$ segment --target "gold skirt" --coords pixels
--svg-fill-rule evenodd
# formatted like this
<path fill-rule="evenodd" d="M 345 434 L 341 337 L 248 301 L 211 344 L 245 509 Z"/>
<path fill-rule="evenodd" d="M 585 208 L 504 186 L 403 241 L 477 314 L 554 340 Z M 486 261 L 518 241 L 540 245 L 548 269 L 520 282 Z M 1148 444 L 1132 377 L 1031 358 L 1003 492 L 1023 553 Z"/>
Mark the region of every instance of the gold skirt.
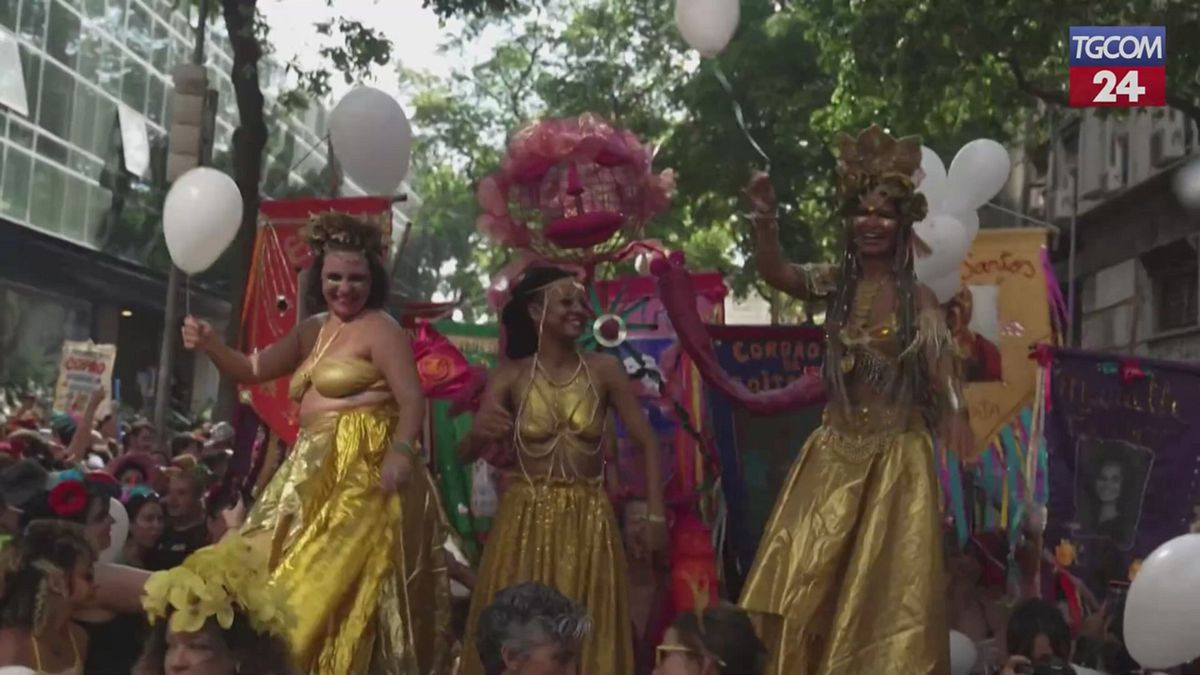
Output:
<path fill-rule="evenodd" d="M 470 605 L 461 675 L 482 675 L 483 670 L 474 642 L 480 614 L 499 590 L 524 582 L 538 582 L 555 588 L 585 608 L 593 623 L 579 659 L 579 672 L 590 675 L 633 675 L 634 658 L 626 560 L 615 518 L 607 495 L 599 485 L 577 482 L 548 482 L 540 480 L 532 485 L 519 478 L 506 491 L 485 548 Z"/>
<path fill-rule="evenodd" d="M 772 655 L 768 672 L 783 675 L 893 673 L 909 675 L 949 672 L 948 626 L 946 622 L 940 521 L 930 437 L 919 421 L 872 427 L 869 419 L 841 420 L 826 412 L 825 423 L 813 433 L 790 471 L 771 516 L 739 602 L 753 616 Z"/>
<path fill-rule="evenodd" d="M 304 423 L 295 446 L 253 508 L 242 532 L 270 547 L 272 580 L 286 591 L 296 620 L 288 636 L 299 672 L 324 674 L 421 675 L 445 672 L 448 667 L 449 623 L 449 585 L 443 553 L 445 530 L 436 488 L 425 466 L 418 466 L 398 495 L 385 495 L 381 488 L 380 468 L 390 443 L 397 416 L 393 404 L 322 415 Z"/>

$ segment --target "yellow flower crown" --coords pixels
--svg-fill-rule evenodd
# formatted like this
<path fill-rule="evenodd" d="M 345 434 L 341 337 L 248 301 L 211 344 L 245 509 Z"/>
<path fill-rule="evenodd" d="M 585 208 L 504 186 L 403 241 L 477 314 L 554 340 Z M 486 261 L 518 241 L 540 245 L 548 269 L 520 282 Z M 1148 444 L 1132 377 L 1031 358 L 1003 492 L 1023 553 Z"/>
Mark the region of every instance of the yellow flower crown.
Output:
<path fill-rule="evenodd" d="M 284 637 L 291 618 L 285 596 L 268 581 L 266 557 L 252 547 L 248 541 L 235 533 L 231 533 L 216 544 L 199 550 L 190 555 L 181 566 L 151 575 L 146 584 L 143 606 L 151 623 L 168 616 L 170 629 L 177 632 L 195 632 L 200 630 L 213 617 L 224 630 L 232 626 L 236 611 L 244 614 L 256 632 Z"/>
<path fill-rule="evenodd" d="M 365 219 L 334 211 L 330 211 L 313 215 L 310 219 L 305 231 L 308 242 L 315 252 L 321 253 L 331 246 L 339 246 L 381 257 L 385 254 L 387 238 L 381 226 Z"/>

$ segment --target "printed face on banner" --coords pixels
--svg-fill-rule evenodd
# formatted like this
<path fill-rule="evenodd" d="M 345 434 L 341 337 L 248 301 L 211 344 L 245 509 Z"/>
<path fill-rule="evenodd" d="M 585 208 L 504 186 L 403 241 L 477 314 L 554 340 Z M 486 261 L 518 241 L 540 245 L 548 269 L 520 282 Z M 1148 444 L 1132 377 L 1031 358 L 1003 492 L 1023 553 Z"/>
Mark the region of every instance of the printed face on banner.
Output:
<path fill-rule="evenodd" d="M 999 285 L 983 285 L 963 286 L 962 290 L 944 305 L 948 325 L 964 358 L 965 378 L 967 382 L 993 382 L 1002 380 L 1002 357 L 1000 349 Z"/>
<path fill-rule="evenodd" d="M 1121 550 L 1130 550 L 1141 516 L 1143 500 L 1154 456 L 1153 451 L 1148 448 L 1119 441 L 1095 439 L 1086 436 L 1078 438 L 1076 446 L 1075 505 L 1076 509 L 1077 539 L 1106 539 Z"/>

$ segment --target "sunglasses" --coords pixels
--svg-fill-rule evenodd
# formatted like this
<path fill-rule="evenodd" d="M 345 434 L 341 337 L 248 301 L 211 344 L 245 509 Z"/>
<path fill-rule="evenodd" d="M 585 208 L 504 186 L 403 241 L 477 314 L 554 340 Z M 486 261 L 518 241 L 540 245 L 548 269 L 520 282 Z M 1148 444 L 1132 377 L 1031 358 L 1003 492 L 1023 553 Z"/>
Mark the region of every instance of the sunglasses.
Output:
<path fill-rule="evenodd" d="M 662 665 L 664 660 L 672 654 L 680 653 L 694 657 L 698 659 L 710 658 L 722 668 L 726 667 L 725 662 L 715 656 L 707 655 L 687 646 L 679 645 L 660 644 L 656 648 L 656 667 Z"/>

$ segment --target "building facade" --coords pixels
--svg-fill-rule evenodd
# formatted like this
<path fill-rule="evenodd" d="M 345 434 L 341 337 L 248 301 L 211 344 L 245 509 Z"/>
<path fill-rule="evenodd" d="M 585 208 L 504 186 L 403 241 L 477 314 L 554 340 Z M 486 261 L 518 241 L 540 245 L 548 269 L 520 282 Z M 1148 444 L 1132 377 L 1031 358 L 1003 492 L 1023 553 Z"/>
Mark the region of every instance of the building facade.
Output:
<path fill-rule="evenodd" d="M 1068 239 L 1072 222 L 1076 228 L 1074 275 L 1076 344 L 1088 349 L 1183 361 L 1200 361 L 1200 213 L 1187 211 L 1179 202 L 1171 185 L 1175 172 L 1186 163 L 1200 159 L 1200 135 L 1195 122 L 1177 111 L 1143 109 L 1121 114 L 1101 114 L 1089 109 L 1060 122 L 1052 143 L 1046 205 L 1054 221 L 1064 228 L 1056 254 L 1061 278 L 1069 277 Z"/>
<path fill-rule="evenodd" d="M 165 177 L 173 68 L 192 59 L 197 18 L 193 3 L 164 0 L 3 0 L 0 4 L 0 388 L 52 382 L 63 340 L 89 339 L 118 345 L 117 377 L 121 379 L 123 399 L 137 409 L 147 407 L 157 363 L 169 262 L 161 232 L 161 208 L 168 186 Z M 271 128 L 262 192 L 267 197 L 328 194 L 325 108 L 317 104 L 295 115 L 273 104 L 285 85 L 284 69 L 267 58 L 259 66 Z M 230 73 L 232 52 L 221 21 L 210 24 L 205 45 L 210 87 L 218 91 L 213 165 L 228 170 L 230 141 L 238 118 Z M 225 259 L 193 284 L 189 300 L 194 313 L 223 320 L 227 315 L 229 264 Z M 200 407 L 213 388 L 212 374 L 193 373 L 194 361 L 181 358 L 174 374 L 181 390 L 172 393 L 182 407 Z M 416 205 L 412 199 L 396 219 L 402 223 Z M 351 183 L 344 191 L 360 193 Z"/>

